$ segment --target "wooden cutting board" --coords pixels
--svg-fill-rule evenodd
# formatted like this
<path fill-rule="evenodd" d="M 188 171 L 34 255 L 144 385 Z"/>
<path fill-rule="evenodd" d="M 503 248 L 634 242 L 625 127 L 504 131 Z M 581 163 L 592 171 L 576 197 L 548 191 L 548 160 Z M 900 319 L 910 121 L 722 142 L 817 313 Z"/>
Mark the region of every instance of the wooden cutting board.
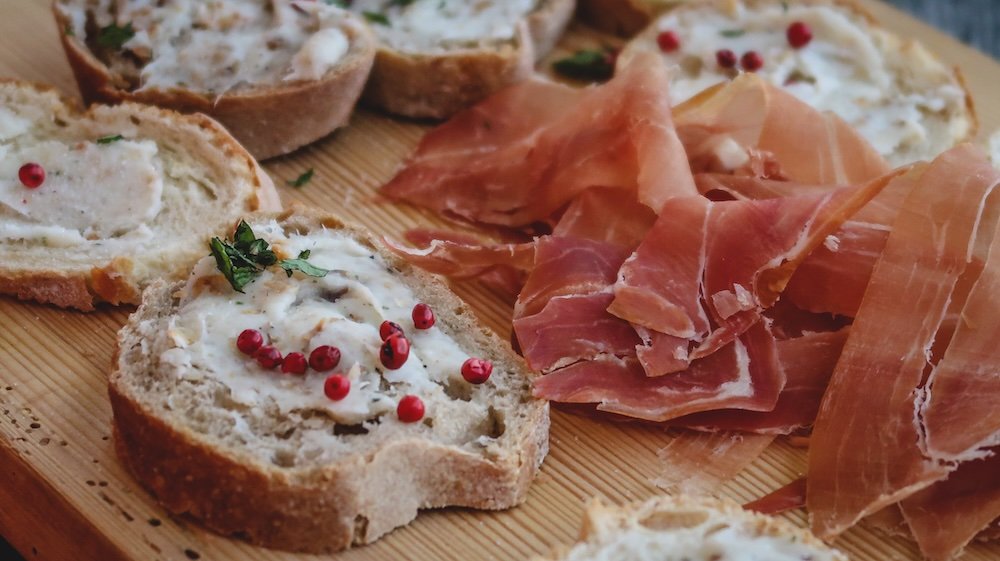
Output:
<path fill-rule="evenodd" d="M 189 521 L 169 517 L 125 474 L 113 455 L 106 381 L 117 332 L 130 310 L 110 309 L 84 314 L 0 298 L 0 531 L 27 559 L 174 560 L 293 560 L 320 559 L 260 549 L 205 532 Z M 661 493 L 651 482 L 663 471 L 656 455 L 672 438 L 659 429 L 605 424 L 554 411 L 550 453 L 525 505 L 500 514 L 457 509 L 427 512 L 406 528 L 399 529 L 372 545 L 337 555 L 343 561 L 388 559 L 460 561 L 522 559 L 576 538 L 584 502 L 596 495 L 616 504 Z M 333 211 L 382 233 L 391 234 L 413 225 L 436 222 L 416 209 L 376 202 L 372 193 L 391 175 L 426 127 L 359 111 L 350 128 L 288 157 L 265 164 L 287 203 L 294 201 Z M 46 0 L 4 0 L 0 20 L 0 75 L 47 82 L 73 93 L 77 92 L 59 43 Z M 999 63 L 874 0 L 863 3 L 890 28 L 903 35 L 918 37 L 948 61 L 961 67 L 977 100 L 984 132 L 1000 128 L 1000 100 L 994 96 L 1000 79 Z M 804 452 L 778 441 L 765 455 L 716 493 L 744 502 L 791 481 L 804 470 Z M 857 527 L 836 543 L 856 561 L 920 559 L 914 544 Z M 487 324 L 505 336 L 509 333 L 510 308 L 500 298 L 475 284 L 456 287 Z M 562 49 L 611 41 L 576 27 L 563 42 Z M 1000 559 L 1000 543 L 971 545 L 965 560 L 982 561 Z M 310 167 L 317 173 L 310 184 L 297 190 L 284 185 Z M 797 512 L 790 517 L 802 525 L 805 518 Z"/>

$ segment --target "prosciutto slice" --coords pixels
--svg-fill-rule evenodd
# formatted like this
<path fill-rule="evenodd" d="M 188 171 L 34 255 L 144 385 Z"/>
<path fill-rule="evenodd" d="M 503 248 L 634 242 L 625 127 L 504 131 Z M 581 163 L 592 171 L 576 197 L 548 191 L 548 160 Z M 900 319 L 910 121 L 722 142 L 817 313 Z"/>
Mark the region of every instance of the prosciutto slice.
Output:
<path fill-rule="evenodd" d="M 807 500 L 814 532 L 829 539 L 867 515 L 904 498 L 946 476 L 950 469 L 923 456 L 918 447 L 919 433 L 914 396 L 927 368 L 931 346 L 945 317 L 953 291 L 972 254 L 975 234 L 987 196 L 997 183 L 996 173 L 981 154 L 969 146 L 958 147 L 940 156 L 922 174 L 902 208 L 876 267 L 819 412 L 810 444 Z"/>
<path fill-rule="evenodd" d="M 945 480 L 919 492 L 901 503 L 903 515 L 924 556 L 931 561 L 947 561 L 958 556 L 964 547 L 991 524 L 1000 514 L 1000 455 L 995 454 L 987 459 L 964 463 Z"/>
<path fill-rule="evenodd" d="M 621 190 L 605 188 L 590 188 L 573 200 L 559 219 L 553 231 L 553 236 L 569 238 L 578 238 L 604 242 L 631 250 L 636 247 L 645 236 L 655 221 L 656 215 L 651 209 L 640 203 L 633 197 L 625 196 Z"/>
<path fill-rule="evenodd" d="M 794 181 L 820 185 L 846 185 L 862 183 L 886 174 L 890 168 L 877 152 L 855 131 L 841 119 L 830 113 L 821 113 L 782 89 L 772 85 L 752 73 L 744 73 L 731 81 L 708 89 L 675 108 L 674 116 L 677 130 L 695 170 L 703 171 L 721 168 L 727 171 L 752 163 L 748 150 L 754 150 L 758 159 L 765 153 L 780 169 L 781 176 Z"/>
<path fill-rule="evenodd" d="M 806 494 L 807 484 L 806 478 L 799 478 L 761 498 L 744 505 L 744 509 L 764 514 L 773 515 L 804 507 Z"/>
<path fill-rule="evenodd" d="M 685 415 L 722 408 L 768 411 L 774 408 L 785 382 L 785 375 L 778 361 L 773 337 L 762 323 L 758 323 L 737 340 L 704 359 L 693 362 L 687 370 L 669 376 L 647 377 L 637 359 L 606 356 L 565 367 L 535 380 L 534 395 L 545 399 L 566 403 L 595 403 L 598 410 L 656 422 L 662 422 Z"/>
<path fill-rule="evenodd" d="M 773 410 L 764 412 L 729 410 L 709 411 L 675 419 L 671 424 L 706 431 L 741 431 L 761 434 L 786 435 L 813 424 L 818 412 L 821 400 L 848 336 L 849 327 L 833 332 L 811 333 L 797 338 L 777 342 L 778 358 L 787 377 L 787 381 Z"/>
<path fill-rule="evenodd" d="M 663 467 L 662 473 L 652 482 L 657 486 L 671 493 L 682 493 L 701 494 L 714 492 L 718 487 L 736 476 L 760 456 L 773 441 L 773 437 L 730 432 L 708 433 L 697 433 L 684 431 L 677 434 L 671 442 L 656 453 Z"/>
<path fill-rule="evenodd" d="M 535 79 L 513 86 L 465 111 L 427 134 L 405 168 L 380 190 L 384 196 L 433 209 L 438 213 L 490 224 L 521 226 L 545 220 L 590 186 L 621 189 L 655 212 L 671 197 L 696 195 L 686 155 L 675 131 L 668 97 L 669 77 L 666 67 L 656 62 L 652 53 L 624 66 L 609 83 L 584 89 L 575 89 Z"/>

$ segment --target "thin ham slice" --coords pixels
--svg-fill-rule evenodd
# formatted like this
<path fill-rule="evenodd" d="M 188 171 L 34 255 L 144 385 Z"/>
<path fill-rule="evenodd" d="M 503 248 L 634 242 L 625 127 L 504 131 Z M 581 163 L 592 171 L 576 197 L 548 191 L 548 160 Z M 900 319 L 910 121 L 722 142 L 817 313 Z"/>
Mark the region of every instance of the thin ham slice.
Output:
<path fill-rule="evenodd" d="M 571 202 L 558 221 L 552 233 L 554 237 L 577 238 L 604 242 L 626 248 L 630 250 L 636 247 L 645 236 L 655 221 L 656 215 L 651 209 L 640 203 L 633 197 L 626 196 L 621 190 L 605 188 L 592 188 L 585 191 Z"/>
<path fill-rule="evenodd" d="M 655 485 L 671 493 L 712 493 L 721 485 L 735 477 L 760 456 L 773 441 L 773 437 L 730 432 L 708 433 L 697 433 L 685 431 L 679 433 L 663 448 L 656 453 L 663 468 L 660 475 L 652 481 Z"/>
<path fill-rule="evenodd" d="M 763 153 L 780 167 L 781 175 L 794 181 L 822 185 L 845 185 L 862 183 L 886 174 L 889 170 L 888 164 L 862 137 L 841 119 L 830 113 L 821 113 L 782 89 L 772 85 L 752 73 L 745 73 L 730 82 L 708 89 L 675 108 L 674 117 L 678 132 L 696 171 L 721 167 L 731 169 L 753 163 L 747 150 L 756 150 L 758 160 Z"/>
<path fill-rule="evenodd" d="M 743 505 L 744 509 L 764 514 L 773 515 L 804 507 L 807 488 L 807 478 L 799 478 L 759 499 Z"/>
<path fill-rule="evenodd" d="M 903 515 L 924 556 L 931 561 L 948 561 L 960 555 L 963 548 L 1000 515 L 1000 455 L 994 455 L 986 459 L 964 463 L 945 480 L 937 483 L 917 493 L 901 503 Z"/>
<path fill-rule="evenodd" d="M 607 84 L 579 90 L 534 79 L 511 87 L 464 112 L 427 134 L 405 168 L 380 191 L 384 196 L 433 209 L 443 215 L 457 216 L 483 223 L 518 226 L 545 220 L 590 186 L 621 189 L 655 212 L 670 197 L 696 195 L 686 155 L 675 131 L 668 96 L 669 78 L 667 69 L 650 54 L 625 66 Z"/>
<path fill-rule="evenodd" d="M 915 392 L 923 378 L 933 341 L 945 316 L 953 291 L 972 254 L 976 229 L 988 194 L 997 183 L 996 172 L 972 146 L 961 146 L 942 155 L 924 170 L 902 208 L 875 269 L 819 413 L 810 444 L 807 499 L 813 531 L 826 538 L 836 535 L 867 515 L 904 498 L 946 476 L 949 468 L 924 458 L 917 446 L 919 437 L 914 400 Z"/>
<path fill-rule="evenodd" d="M 787 381 L 773 410 L 764 412 L 729 410 L 708 411 L 675 419 L 671 424 L 706 431 L 739 431 L 775 435 L 786 435 L 811 425 L 815 420 L 821 400 L 848 336 L 849 327 L 838 331 L 812 333 L 796 338 L 777 342 L 778 358 L 787 376 Z"/>
<path fill-rule="evenodd" d="M 560 369 L 535 380 L 535 396 L 563 403 L 595 403 L 598 410 L 656 422 L 662 422 L 685 415 L 722 408 L 768 411 L 774 408 L 785 382 L 785 375 L 777 359 L 774 339 L 761 321 L 737 340 L 710 356 L 692 363 L 687 370 L 668 376 L 648 377 L 636 359 L 604 356 Z"/>

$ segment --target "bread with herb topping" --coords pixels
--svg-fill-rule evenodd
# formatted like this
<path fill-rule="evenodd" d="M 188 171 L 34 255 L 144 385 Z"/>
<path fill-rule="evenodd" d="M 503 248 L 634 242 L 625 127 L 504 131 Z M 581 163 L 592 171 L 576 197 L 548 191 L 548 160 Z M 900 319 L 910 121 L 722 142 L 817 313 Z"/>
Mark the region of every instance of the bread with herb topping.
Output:
<path fill-rule="evenodd" d="M 532 74 L 535 62 L 550 51 L 561 35 L 572 15 L 576 0 L 487 0 L 476 2 L 464 0 L 413 0 L 409 2 L 392 2 L 385 0 L 351 0 L 350 9 L 369 18 L 371 26 L 379 42 L 378 54 L 363 97 L 365 104 L 399 115 L 410 117 L 443 119 L 483 99 L 501 88 L 525 79 Z"/>
<path fill-rule="evenodd" d="M 793 3 L 776 0 L 705 0 L 682 5 L 660 16 L 625 48 L 619 59 L 623 63 L 640 51 L 657 51 L 672 70 L 671 99 L 676 104 L 713 85 L 730 79 L 739 70 L 722 68 L 716 61 L 716 51 L 729 48 L 739 57 L 750 50 L 761 54 L 764 64 L 756 73 L 817 108 L 834 112 L 858 130 L 893 166 L 931 158 L 975 135 L 977 124 L 970 96 L 957 70 L 950 68 L 915 40 L 903 39 L 880 27 L 870 15 L 851 2 L 839 0 L 805 0 Z M 812 40 L 802 48 L 792 48 L 785 32 L 793 22 L 804 22 L 812 31 Z M 671 52 L 661 52 L 656 37 L 663 31 L 674 31 L 681 45 Z"/>
<path fill-rule="evenodd" d="M 128 103 L 117 106 L 93 106 L 83 113 L 76 103 L 48 87 L 15 81 L 0 81 L 0 282 L 0 293 L 65 307 L 91 311 L 96 303 L 139 304 L 141 289 L 157 278 L 183 278 L 193 263 L 205 253 L 204 237 L 229 227 L 238 216 L 257 210 L 280 209 L 280 203 L 271 181 L 254 160 L 219 124 L 202 115 L 186 116 L 170 111 Z M 46 173 L 43 183 L 31 189 L 19 180 L 19 169 L 27 163 L 39 164 Z"/>
<path fill-rule="evenodd" d="M 243 294 L 234 291 L 210 256 L 202 260 L 185 283 L 158 282 L 145 292 L 142 305 L 120 332 L 114 370 L 109 381 L 116 449 L 124 465 L 171 513 L 188 515 L 214 531 L 277 549 L 328 553 L 368 543 L 414 519 L 420 509 L 454 506 L 501 510 L 521 503 L 548 449 L 548 404 L 531 396 L 531 375 L 525 363 L 501 339 L 476 321 L 474 314 L 443 283 L 390 254 L 366 234 L 333 218 L 300 210 L 247 217 L 255 236 L 268 242 L 279 260 L 307 254 L 310 264 L 330 271 L 322 278 L 268 268 L 243 288 Z M 284 353 L 308 351 L 318 345 L 337 345 L 342 355 L 338 369 L 352 381 L 348 396 L 336 402 L 324 395 L 325 371 L 291 375 L 263 368 L 236 348 L 236 337 L 247 328 L 260 330 L 268 342 Z M 378 359 L 380 321 L 399 323 L 412 345 L 408 359 L 399 370 L 387 370 Z M 468 356 L 492 360 L 493 374 L 481 385 L 466 383 L 459 370 Z M 404 395 L 420 396 L 427 411 L 421 422 L 405 423 L 397 419 L 395 406 Z M 418 300 L 434 310 L 437 322 L 427 330 L 415 329 L 409 312 Z"/>
<path fill-rule="evenodd" d="M 682 495 L 675 497 L 660 497 L 622 507 L 610 507 L 596 501 L 590 504 L 585 514 L 581 539 L 576 545 L 557 551 L 550 559 L 561 561 L 710 561 L 736 559 L 760 561 L 847 561 L 847 556 L 829 547 L 809 532 L 784 520 L 746 511 L 732 501 Z"/>
<path fill-rule="evenodd" d="M 134 100 L 190 113 L 202 112 L 221 122 L 258 160 L 283 155 L 323 137 L 347 123 L 367 77 L 375 55 L 375 40 L 360 18 L 328 2 L 293 0 L 175 0 L 167 3 L 144 0 L 55 0 L 53 7 L 64 49 L 85 100 L 114 103 Z"/>

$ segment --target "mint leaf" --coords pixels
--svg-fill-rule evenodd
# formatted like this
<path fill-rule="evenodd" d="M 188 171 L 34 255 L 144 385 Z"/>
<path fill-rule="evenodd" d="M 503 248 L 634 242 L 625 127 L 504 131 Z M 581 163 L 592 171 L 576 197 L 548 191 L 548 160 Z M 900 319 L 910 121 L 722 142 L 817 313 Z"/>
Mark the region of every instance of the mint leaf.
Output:
<path fill-rule="evenodd" d="M 310 168 L 300 175 L 294 180 L 289 180 L 285 183 L 290 186 L 295 188 L 299 188 L 307 184 L 313 178 L 314 174 L 314 168 Z"/>
<path fill-rule="evenodd" d="M 115 135 L 110 135 L 99 138 L 95 141 L 98 144 L 103 145 L 108 144 L 122 140 L 124 138 L 120 133 Z"/>
<path fill-rule="evenodd" d="M 391 26 L 391 23 L 386 15 L 378 12 L 365 11 L 361 13 L 369 22 L 378 24 L 386 26 Z"/>
<path fill-rule="evenodd" d="M 614 74 L 614 51 L 610 49 L 602 50 L 580 50 L 568 57 L 556 61 L 553 65 L 554 70 L 564 76 L 575 79 L 587 81 L 601 81 L 609 79 Z"/>
<path fill-rule="evenodd" d="M 114 23 L 100 29 L 97 39 L 98 45 L 116 50 L 120 50 L 124 44 L 134 37 L 135 32 L 130 21 L 121 28 Z"/>
<path fill-rule="evenodd" d="M 304 250 L 299 255 L 297 259 L 284 259 L 277 264 L 283 269 L 290 278 L 293 275 L 294 271 L 298 271 L 309 276 L 316 277 L 325 277 L 330 271 L 317 267 L 311 264 L 306 261 L 311 254 L 311 250 Z"/>

